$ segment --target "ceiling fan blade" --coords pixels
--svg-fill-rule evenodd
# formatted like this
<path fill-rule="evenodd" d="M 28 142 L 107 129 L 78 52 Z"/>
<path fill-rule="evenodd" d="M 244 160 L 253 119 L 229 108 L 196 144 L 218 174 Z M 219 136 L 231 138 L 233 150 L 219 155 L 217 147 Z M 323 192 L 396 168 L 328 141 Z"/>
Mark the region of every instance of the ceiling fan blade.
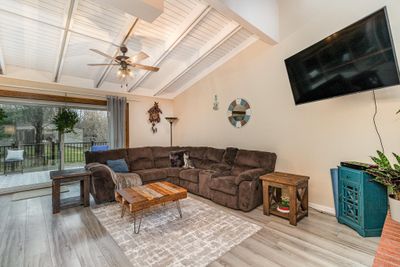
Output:
<path fill-rule="evenodd" d="M 121 64 L 86 64 L 89 66 L 118 66 Z"/>
<path fill-rule="evenodd" d="M 88 49 L 91 50 L 93 52 L 94 52 L 105 57 L 110 59 L 115 60 L 115 58 L 104 53 L 96 49 Z"/>
<path fill-rule="evenodd" d="M 143 52 L 139 52 L 139 53 L 131 57 L 130 58 L 128 61 L 130 63 L 134 63 L 139 62 L 149 57 L 149 55 Z"/>
<path fill-rule="evenodd" d="M 144 70 L 156 72 L 159 71 L 159 68 L 157 67 L 150 66 L 134 63 L 130 64 L 129 65 L 131 66 L 138 69 L 142 69 Z"/>

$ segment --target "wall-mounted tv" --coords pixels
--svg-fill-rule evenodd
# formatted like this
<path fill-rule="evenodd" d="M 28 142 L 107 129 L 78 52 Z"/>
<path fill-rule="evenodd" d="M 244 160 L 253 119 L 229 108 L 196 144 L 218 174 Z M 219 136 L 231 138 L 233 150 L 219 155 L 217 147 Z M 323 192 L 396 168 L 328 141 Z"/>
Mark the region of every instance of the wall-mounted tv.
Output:
<path fill-rule="evenodd" d="M 386 8 L 382 9 L 366 17 L 355 23 L 285 60 L 287 70 L 294 98 L 296 105 L 318 100 L 385 87 L 399 84 L 399 73 L 396 56 L 391 34 Z"/>

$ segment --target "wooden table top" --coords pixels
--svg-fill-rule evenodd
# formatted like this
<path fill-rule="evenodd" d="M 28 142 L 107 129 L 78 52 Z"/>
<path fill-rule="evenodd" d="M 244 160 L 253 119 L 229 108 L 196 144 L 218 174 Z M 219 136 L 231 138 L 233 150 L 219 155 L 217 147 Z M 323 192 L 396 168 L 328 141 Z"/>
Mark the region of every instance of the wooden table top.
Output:
<path fill-rule="evenodd" d="M 156 205 L 168 202 L 186 198 L 187 196 L 187 190 L 183 188 L 168 182 L 163 181 L 163 182 L 150 183 L 145 185 L 121 189 L 116 191 L 116 200 L 125 204 L 129 204 L 130 210 L 131 212 L 140 210 Z"/>
<path fill-rule="evenodd" d="M 291 185 L 295 186 L 309 180 L 309 177 L 300 175 L 286 173 L 280 172 L 272 172 L 274 173 L 269 173 L 260 177 L 261 180 L 286 185 Z"/>
<path fill-rule="evenodd" d="M 85 169 L 86 168 L 77 168 L 75 169 L 62 170 L 52 171 L 50 173 L 50 178 L 54 180 L 55 179 L 61 179 L 79 177 L 91 175 L 91 173 L 90 171 Z"/>

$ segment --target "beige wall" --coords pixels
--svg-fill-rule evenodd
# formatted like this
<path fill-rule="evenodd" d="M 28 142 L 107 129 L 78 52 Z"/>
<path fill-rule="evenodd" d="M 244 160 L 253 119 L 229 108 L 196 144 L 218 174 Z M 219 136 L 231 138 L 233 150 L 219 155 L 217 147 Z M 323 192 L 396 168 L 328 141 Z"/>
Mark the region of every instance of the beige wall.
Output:
<path fill-rule="evenodd" d="M 170 127 L 168 122 L 163 118 L 173 115 L 173 108 L 171 100 L 164 100 L 151 98 L 147 97 L 137 98 L 139 100 L 134 102 L 130 102 L 130 147 L 151 146 L 169 146 L 170 142 Z M 152 107 L 155 101 L 159 102 L 159 106 L 163 112 L 161 115 L 161 122 L 156 126 L 158 130 L 156 134 L 152 134 L 151 125 L 148 121 L 148 117 L 147 110 Z"/>
<path fill-rule="evenodd" d="M 175 128 L 175 136 L 179 145 L 206 145 L 220 147 L 232 146 L 276 152 L 278 156 L 277 170 L 302 174 L 311 176 L 310 187 L 310 202 L 324 206 L 333 207 L 329 170 L 343 160 L 369 161 L 368 156 L 380 147 L 372 122 L 374 110 L 372 92 L 361 93 L 303 105 L 295 107 L 284 63 L 284 59 L 386 5 L 387 5 L 394 39 L 399 55 L 400 46 L 400 1 L 358 0 L 347 1 L 343 0 L 332 1 L 324 0 L 280 0 L 281 30 L 281 42 L 273 47 L 257 42 L 175 99 L 174 104 L 175 113 L 179 118 Z M 377 119 L 386 150 L 400 152 L 400 117 L 394 114 L 400 107 L 400 86 L 377 91 L 379 110 Z M 226 113 L 229 103 L 238 97 L 245 98 L 251 104 L 253 115 L 249 123 L 243 129 L 235 129 L 228 122 Z M 218 95 L 220 102 L 220 109 L 214 112 L 212 108 L 214 94 Z"/>
<path fill-rule="evenodd" d="M 2 77 L 0 77 L 0 87 L 4 89 L 31 92 L 46 94 L 63 95 L 67 94 L 68 96 L 77 97 L 84 97 L 98 99 L 105 99 L 105 95 L 118 95 L 127 97 L 130 108 L 130 147 L 157 145 L 165 146 L 169 145 L 169 124 L 163 117 L 173 115 L 173 108 L 171 100 L 167 100 L 148 97 L 141 97 L 130 94 L 123 94 L 83 88 L 67 86 L 53 83 L 46 83 Z M 148 117 L 147 110 L 153 106 L 155 100 L 158 102 L 163 112 L 161 121 L 158 125 L 158 132 L 154 135 L 151 130 L 151 124 L 147 121 Z"/>

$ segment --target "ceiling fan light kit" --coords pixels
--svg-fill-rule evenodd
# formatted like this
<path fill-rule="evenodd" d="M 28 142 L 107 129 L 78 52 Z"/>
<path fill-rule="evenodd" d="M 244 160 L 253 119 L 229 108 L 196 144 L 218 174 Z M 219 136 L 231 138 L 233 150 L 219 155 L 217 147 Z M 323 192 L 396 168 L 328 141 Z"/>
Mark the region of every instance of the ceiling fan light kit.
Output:
<path fill-rule="evenodd" d="M 88 66 L 120 66 L 117 72 L 117 76 L 121 81 L 121 88 L 128 87 L 128 80 L 135 76 L 133 69 L 141 69 L 156 72 L 160 69 L 157 67 L 150 66 L 139 64 L 137 63 L 149 57 L 146 53 L 140 52 L 132 57 L 126 56 L 128 48 L 124 45 L 119 48 L 122 54 L 115 57 L 106 54 L 96 49 L 89 49 L 92 51 L 102 56 L 113 60 L 113 62 L 109 64 L 88 64 Z"/>

